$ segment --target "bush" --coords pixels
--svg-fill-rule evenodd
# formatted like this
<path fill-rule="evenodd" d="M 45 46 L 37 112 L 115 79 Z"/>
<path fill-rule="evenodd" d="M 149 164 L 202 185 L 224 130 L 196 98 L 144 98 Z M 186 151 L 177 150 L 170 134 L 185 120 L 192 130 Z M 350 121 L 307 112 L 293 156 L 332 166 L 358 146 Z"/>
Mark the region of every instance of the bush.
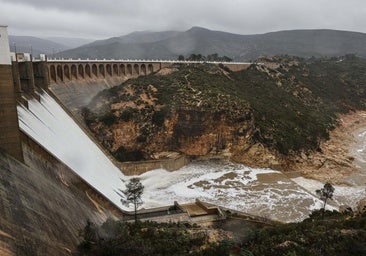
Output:
<path fill-rule="evenodd" d="M 129 107 L 129 108 L 124 109 L 121 114 L 120 117 L 122 120 L 126 122 L 132 120 L 137 110 Z"/>
<path fill-rule="evenodd" d="M 105 114 L 101 117 L 100 116 L 100 121 L 104 123 L 105 125 L 109 126 L 115 123 L 116 119 L 116 117 L 112 112 L 108 112 Z"/>
<path fill-rule="evenodd" d="M 138 150 L 132 151 L 127 151 L 125 147 L 121 146 L 113 153 L 113 155 L 119 162 L 134 161 L 138 161 L 145 160 L 143 152 Z"/>
<path fill-rule="evenodd" d="M 164 123 L 165 119 L 168 114 L 168 109 L 166 108 L 162 108 L 162 109 L 155 111 L 152 116 L 152 123 L 158 126 L 158 127 L 162 127 Z"/>

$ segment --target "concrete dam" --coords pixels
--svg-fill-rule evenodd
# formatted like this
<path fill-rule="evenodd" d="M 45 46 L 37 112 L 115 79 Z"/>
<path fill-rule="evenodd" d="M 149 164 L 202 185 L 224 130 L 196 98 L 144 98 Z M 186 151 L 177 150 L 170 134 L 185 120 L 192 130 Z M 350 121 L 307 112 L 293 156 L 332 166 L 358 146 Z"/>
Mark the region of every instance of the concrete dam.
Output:
<path fill-rule="evenodd" d="M 158 206 L 162 215 L 170 209 L 163 206 L 169 205 L 192 202 L 197 198 L 215 205 L 224 205 L 228 209 L 234 209 L 240 212 L 248 212 L 254 215 L 274 217 L 268 214 L 274 212 L 280 220 L 300 220 L 307 216 L 310 210 L 321 207 L 321 201 L 299 185 L 303 180 L 290 179 L 280 172 L 268 169 L 256 169 L 233 163 L 211 162 L 187 163 L 186 159 L 181 158 L 163 162 L 124 163 L 118 164 L 98 144 L 83 126 L 78 115 L 78 109 L 86 104 L 100 91 L 122 83 L 128 79 L 153 73 L 165 68 L 176 62 L 143 60 L 90 60 L 48 59 L 44 55 L 37 59 L 28 54 L 11 54 L 8 47 L 6 27 L 0 26 L 0 192 L 0 255 L 71 255 L 80 241 L 78 234 L 85 226 L 87 219 L 99 225 L 108 218 L 117 219 L 128 216 L 115 190 L 124 188 L 124 182 L 132 175 L 138 176 L 145 187 L 143 198 L 144 203 L 141 216 L 150 216 L 149 208 Z M 194 214 L 188 214 L 190 206 L 181 205 L 182 210 L 177 217 L 181 220 L 206 219 L 204 213 L 217 214 L 215 207 L 198 201 L 193 208 L 200 209 Z M 251 63 L 220 63 L 235 71 L 248 68 Z M 184 165 L 184 167 L 174 172 L 168 172 Z M 353 195 L 362 192 L 351 190 Z"/>
<path fill-rule="evenodd" d="M 0 168 L 1 172 L 0 183 L 0 255 L 70 255 L 80 240 L 78 233 L 85 226 L 87 219 L 99 225 L 108 218 L 119 218 L 126 213 L 121 208 L 120 199 L 115 191 L 124 188 L 124 182 L 127 178 L 85 132 L 84 128 L 78 125 L 77 116 L 72 116 L 80 106 L 84 105 L 101 90 L 114 86 L 130 78 L 152 73 L 172 64 L 174 62 L 123 60 L 48 60 L 45 56 L 35 59 L 29 54 L 10 53 L 6 26 L 0 26 Z M 247 68 L 250 64 L 228 63 L 228 67 L 234 69 Z M 149 168 L 141 167 L 143 171 L 163 167 L 161 163 L 148 163 Z M 136 171 L 136 167 L 127 163 L 126 169 L 131 175 Z M 183 158 L 181 165 L 186 163 Z"/>

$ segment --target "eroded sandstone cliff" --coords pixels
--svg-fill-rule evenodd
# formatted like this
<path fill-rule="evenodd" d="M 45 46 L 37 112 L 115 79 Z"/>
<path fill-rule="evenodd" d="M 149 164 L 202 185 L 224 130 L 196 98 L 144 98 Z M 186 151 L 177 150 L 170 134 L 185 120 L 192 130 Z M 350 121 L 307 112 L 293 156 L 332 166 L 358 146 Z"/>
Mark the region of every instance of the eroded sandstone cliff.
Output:
<path fill-rule="evenodd" d="M 366 93 L 364 81 L 365 74 L 361 71 L 366 65 L 366 61 L 353 56 L 329 59 L 304 59 L 289 57 L 280 57 L 261 59 L 259 63 L 239 72 L 232 72 L 221 66 L 201 64 L 174 65 L 151 75 L 129 80 L 120 85 L 99 93 L 82 112 L 87 124 L 102 144 L 120 161 L 153 159 L 168 155 L 161 152 L 173 151 L 182 153 L 191 157 L 215 156 L 228 157 L 232 160 L 258 167 L 270 167 L 278 169 L 291 169 L 298 155 L 316 151 L 321 152 L 321 143 L 328 139 L 329 131 L 336 127 L 338 115 L 354 109 L 364 109 Z"/>
<path fill-rule="evenodd" d="M 99 139 L 120 161 L 148 159 L 162 158 L 161 152 L 174 151 L 193 157 L 212 155 L 231 155 L 235 147 L 242 148 L 250 145 L 254 130 L 254 119 L 251 109 L 247 103 L 234 96 L 218 92 L 203 83 L 197 85 L 195 77 L 191 80 L 190 76 L 198 76 L 197 67 L 193 66 L 185 70 L 179 70 L 174 67 L 162 70 L 155 75 L 156 81 L 148 81 L 143 77 L 141 85 L 138 80 L 127 82 L 124 86 L 105 91 L 89 105 L 91 109 L 84 109 L 84 115 L 89 126 Z M 213 67 L 208 67 L 200 72 L 210 72 L 214 75 L 227 79 L 225 70 Z M 166 75 L 171 75 L 170 80 Z"/>

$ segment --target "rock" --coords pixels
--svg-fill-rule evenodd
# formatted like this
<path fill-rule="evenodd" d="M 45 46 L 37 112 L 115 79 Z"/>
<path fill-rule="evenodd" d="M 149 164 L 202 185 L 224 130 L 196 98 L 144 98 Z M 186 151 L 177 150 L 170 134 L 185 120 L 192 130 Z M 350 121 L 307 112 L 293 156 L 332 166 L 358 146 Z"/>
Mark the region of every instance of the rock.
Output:
<path fill-rule="evenodd" d="M 349 213 L 353 212 L 352 207 L 351 207 L 347 205 L 341 205 L 339 208 L 339 212 L 342 213 Z"/>
<path fill-rule="evenodd" d="M 360 200 L 358 204 L 357 209 L 358 213 L 360 213 L 361 214 L 366 212 L 366 198 L 364 198 Z"/>

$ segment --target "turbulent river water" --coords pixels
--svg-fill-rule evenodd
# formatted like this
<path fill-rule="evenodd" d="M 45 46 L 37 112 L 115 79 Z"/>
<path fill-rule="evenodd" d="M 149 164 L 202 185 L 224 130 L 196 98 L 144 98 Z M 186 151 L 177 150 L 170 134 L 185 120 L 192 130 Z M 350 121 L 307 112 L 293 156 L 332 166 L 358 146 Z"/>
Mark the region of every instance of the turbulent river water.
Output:
<path fill-rule="evenodd" d="M 315 190 L 320 188 L 324 185 L 318 181 L 297 177 L 289 177 L 282 173 L 271 169 L 256 169 L 220 160 L 215 161 L 199 161 L 193 162 L 175 172 L 168 172 L 162 169 L 150 171 L 139 176 L 145 188 L 143 196 L 144 207 L 153 207 L 171 204 L 175 201 L 182 203 L 194 201 L 196 198 L 219 205 L 253 214 L 286 222 L 299 221 L 307 217 L 312 210 L 322 207 L 322 202 L 315 196 Z M 119 207 L 123 208 L 116 190 L 124 188 L 123 181 L 130 179 L 121 173 L 58 104 L 46 93 L 41 96 L 41 101 L 29 100 L 28 109 L 22 106 L 18 107 L 20 126 L 22 130 L 71 168 L 75 172 L 112 201 Z M 344 204 L 354 207 L 359 199 L 366 197 L 365 184 L 361 182 L 354 182 L 354 186 L 336 186 L 334 200 L 330 203 L 329 208 L 334 209 Z M 359 133 L 360 139 L 354 150 L 360 165 L 366 166 L 366 128 Z M 354 181 L 359 181 L 361 176 L 366 180 L 366 176 L 362 173 L 354 177 Z"/>

